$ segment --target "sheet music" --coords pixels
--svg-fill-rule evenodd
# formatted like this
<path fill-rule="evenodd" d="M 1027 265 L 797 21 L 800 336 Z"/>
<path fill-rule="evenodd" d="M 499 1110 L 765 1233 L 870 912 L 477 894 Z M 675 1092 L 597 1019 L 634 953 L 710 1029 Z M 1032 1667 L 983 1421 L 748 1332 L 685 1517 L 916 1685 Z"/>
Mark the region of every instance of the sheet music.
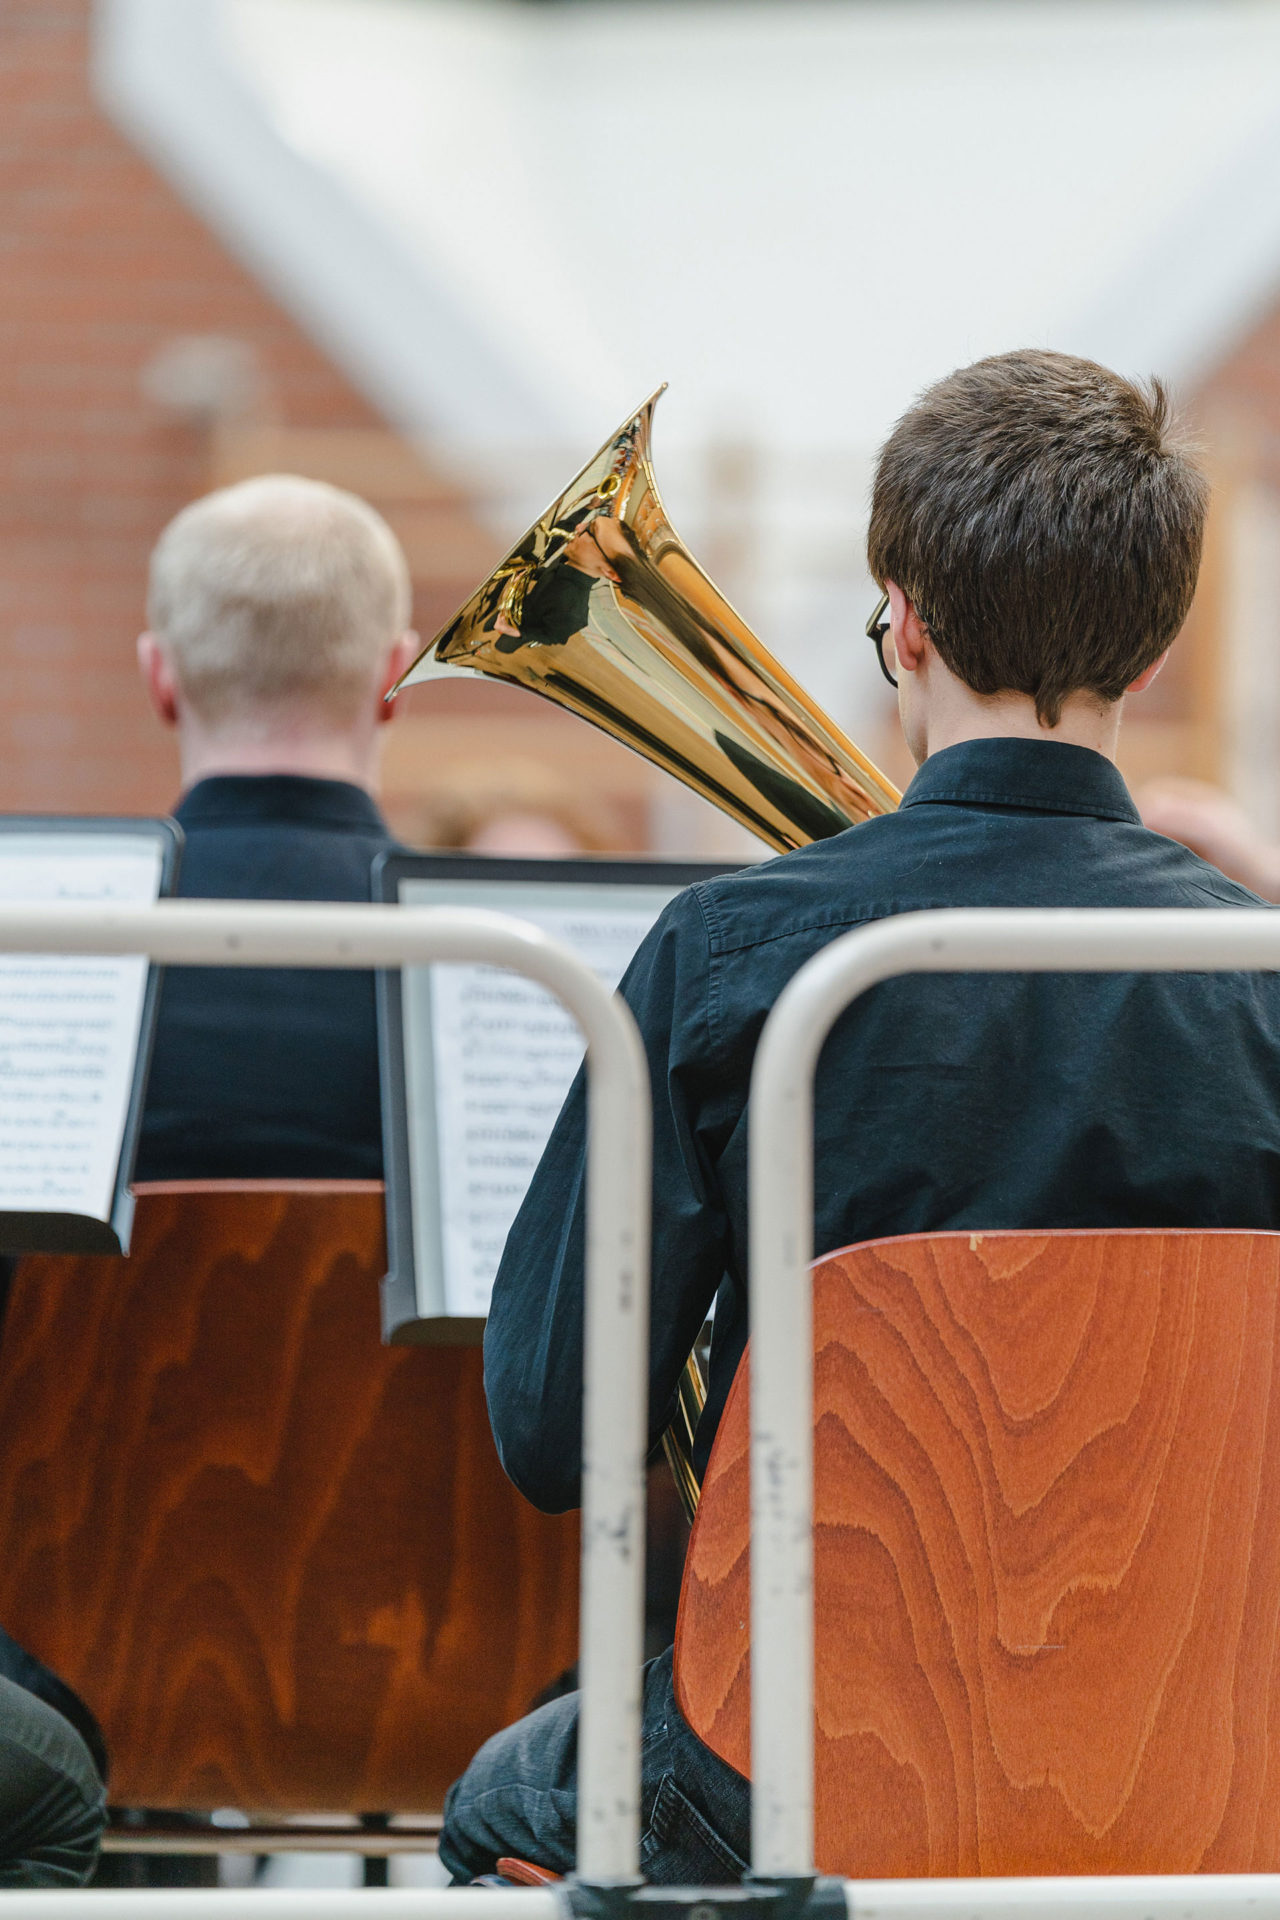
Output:
<path fill-rule="evenodd" d="M 145 958 L 0 955 L 0 1211 L 72 1212 L 107 1220 L 111 1215 L 135 1065 L 148 965 Z M 0 834 L 0 917 L 6 904 L 36 905 L 62 901 L 147 904 L 158 898 L 163 858 L 161 843 L 138 835 Z"/>
<path fill-rule="evenodd" d="M 432 1001 L 446 1307 L 450 1313 L 485 1315 L 505 1239 L 585 1050 L 575 1022 L 559 1002 L 533 981 L 492 968 L 450 966 L 434 968 Z M 660 908 L 520 911 L 522 916 L 575 949 L 612 990 Z"/>
<path fill-rule="evenodd" d="M 438 966 L 404 971 L 403 990 L 415 1246 L 421 1299 L 439 1293 L 446 1315 L 485 1316 L 504 1242 L 585 1050 L 575 1022 L 554 997 L 524 977 L 488 967 Z M 498 907 L 532 922 L 579 953 L 611 989 L 616 987 L 640 942 L 677 888 L 654 885 L 580 884 L 516 885 L 471 881 L 464 892 L 432 883 L 405 882 L 400 896 L 406 904 L 468 904 Z"/>

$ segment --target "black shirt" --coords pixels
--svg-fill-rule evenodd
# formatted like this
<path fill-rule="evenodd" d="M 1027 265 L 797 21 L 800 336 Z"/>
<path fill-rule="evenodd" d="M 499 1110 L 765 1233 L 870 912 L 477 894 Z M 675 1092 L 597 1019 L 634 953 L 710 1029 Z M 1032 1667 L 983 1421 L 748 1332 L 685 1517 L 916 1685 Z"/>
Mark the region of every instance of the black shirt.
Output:
<path fill-rule="evenodd" d="M 375 1004 L 372 975 L 346 971 L 170 968 L 163 984 L 135 1179 L 260 1178 L 382 1178 L 382 1160 Z M 177 892 L 184 897 L 214 899 L 368 901 L 371 863 L 393 841 L 371 797 L 346 782 L 289 775 L 236 776 L 203 779 L 185 795 L 175 814 L 186 835 Z"/>
<path fill-rule="evenodd" d="M 1133 1226 L 1280 1227 L 1280 982 L 1275 975 L 955 975 L 885 981 L 840 1017 L 820 1061 L 815 1112 L 817 1250 L 928 1229 Z M 895 812 L 750 870 L 694 886 L 671 904 L 640 949 L 622 985 L 645 1040 L 655 1098 L 650 1437 L 665 1426 L 680 1371 L 713 1297 L 716 1303 L 709 1400 L 696 1447 L 702 1465 L 746 1340 L 747 1090 L 759 1030 L 784 984 L 815 951 L 850 927 L 900 912 L 946 907 L 1262 907 L 1264 903 L 1174 842 L 1145 830 L 1114 764 L 1088 750 L 1050 741 L 1002 739 L 962 743 L 928 759 Z M 584 1092 L 578 1079 L 507 1242 L 486 1331 L 485 1362 L 491 1417 L 505 1467 L 528 1497 L 551 1510 L 577 1503 L 580 1472 Z"/>

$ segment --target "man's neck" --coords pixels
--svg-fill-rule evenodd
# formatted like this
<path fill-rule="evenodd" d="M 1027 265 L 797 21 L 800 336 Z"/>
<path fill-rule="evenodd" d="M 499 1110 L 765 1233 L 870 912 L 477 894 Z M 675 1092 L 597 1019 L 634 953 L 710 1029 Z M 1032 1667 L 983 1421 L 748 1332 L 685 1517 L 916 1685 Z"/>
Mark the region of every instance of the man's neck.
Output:
<path fill-rule="evenodd" d="M 963 741 L 993 738 L 1024 738 L 1086 747 L 1116 761 L 1122 702 L 1104 703 L 1089 695 L 1072 695 L 1065 701 L 1058 724 L 1050 729 L 1040 723 L 1031 698 L 1018 694 L 979 695 L 953 681 L 936 703 L 931 702 L 924 724 L 923 759 Z"/>
<path fill-rule="evenodd" d="M 183 791 L 187 791 L 200 780 L 221 775 L 291 775 L 344 781 L 376 795 L 377 757 L 374 737 L 358 738 L 348 733 L 306 732 L 287 729 L 255 735 L 185 726 L 179 732 Z"/>

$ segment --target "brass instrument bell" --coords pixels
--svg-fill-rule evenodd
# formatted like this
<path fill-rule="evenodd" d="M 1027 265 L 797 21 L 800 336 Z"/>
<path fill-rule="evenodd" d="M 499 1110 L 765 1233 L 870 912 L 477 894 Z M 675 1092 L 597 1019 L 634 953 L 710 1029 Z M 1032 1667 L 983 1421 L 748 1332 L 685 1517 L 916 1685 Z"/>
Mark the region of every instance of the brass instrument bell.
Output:
<path fill-rule="evenodd" d="M 684 782 L 778 850 L 796 847 L 896 806 L 899 793 L 770 654 L 697 564 L 669 523 L 650 461 L 651 418 L 661 387 L 612 436 L 417 659 L 392 692 L 428 679 L 469 672 L 523 686 L 589 720 Z"/>

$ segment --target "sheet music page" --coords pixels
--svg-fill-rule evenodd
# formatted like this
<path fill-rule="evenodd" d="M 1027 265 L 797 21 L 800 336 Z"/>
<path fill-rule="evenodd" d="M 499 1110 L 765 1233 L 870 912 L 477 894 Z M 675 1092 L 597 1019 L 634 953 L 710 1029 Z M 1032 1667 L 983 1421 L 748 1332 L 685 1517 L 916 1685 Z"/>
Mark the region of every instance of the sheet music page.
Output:
<path fill-rule="evenodd" d="M 438 966 L 404 972 L 403 1001 L 411 1089 L 417 1068 L 417 1098 L 411 1090 L 409 1119 L 414 1173 L 414 1240 L 420 1271 L 437 1261 L 446 1314 L 484 1317 L 505 1240 L 584 1052 L 576 1023 L 553 996 L 524 977 L 486 967 Z M 634 952 L 676 889 L 656 886 L 578 885 L 490 887 L 473 882 L 464 898 L 471 904 L 498 907 L 531 921 L 578 952 L 611 989 L 616 987 Z M 443 903 L 441 892 L 407 885 L 401 895 L 407 904 Z M 432 1087 L 427 1086 L 422 1060 L 429 1058 Z"/>
<path fill-rule="evenodd" d="M 585 1049 L 574 1019 L 552 995 L 522 976 L 482 967 L 433 968 L 433 1041 L 436 1061 L 438 1132 L 445 1295 L 449 1313 L 486 1315 L 493 1283 L 506 1238 Z M 577 951 L 612 990 L 661 907 L 613 908 L 601 901 L 591 910 L 520 910 L 521 915 Z"/>
<path fill-rule="evenodd" d="M 132 1087 L 148 966 L 145 958 L 0 955 L 0 1211 L 71 1212 L 108 1220 L 112 1214 L 120 1154 Z M 0 834 L 0 919 L 6 905 L 69 901 L 147 904 L 158 898 L 162 868 L 162 844 L 141 835 Z"/>

